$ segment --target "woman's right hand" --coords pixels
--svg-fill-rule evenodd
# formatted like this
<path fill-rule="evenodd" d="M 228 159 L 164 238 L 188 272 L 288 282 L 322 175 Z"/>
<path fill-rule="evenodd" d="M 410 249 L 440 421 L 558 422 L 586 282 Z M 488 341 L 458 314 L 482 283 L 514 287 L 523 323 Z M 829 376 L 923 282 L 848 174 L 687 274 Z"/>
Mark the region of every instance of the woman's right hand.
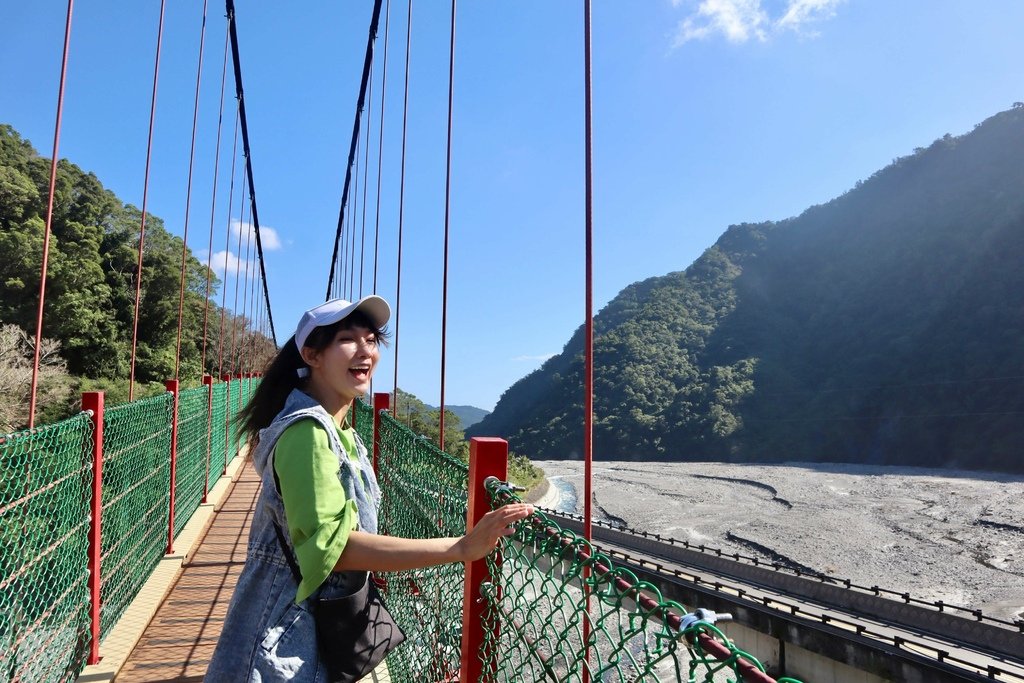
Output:
<path fill-rule="evenodd" d="M 483 558 L 495 548 L 499 540 L 514 533 L 514 524 L 534 513 L 534 505 L 522 503 L 516 503 L 503 506 L 488 513 L 464 536 L 456 544 L 456 553 L 461 562 L 470 562 Z"/>

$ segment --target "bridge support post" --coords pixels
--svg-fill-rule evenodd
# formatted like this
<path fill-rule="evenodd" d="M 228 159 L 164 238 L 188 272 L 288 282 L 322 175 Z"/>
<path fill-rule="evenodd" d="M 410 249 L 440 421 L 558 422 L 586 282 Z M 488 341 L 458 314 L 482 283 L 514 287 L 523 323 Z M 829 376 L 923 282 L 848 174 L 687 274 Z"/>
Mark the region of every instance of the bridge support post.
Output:
<path fill-rule="evenodd" d="M 496 578 L 491 576 L 488 570 L 486 558 L 466 564 L 465 573 L 460 681 L 464 683 L 480 681 L 482 676 L 487 676 L 482 680 L 493 680 L 494 672 L 491 662 L 486 673 L 480 656 L 488 636 L 493 639 L 498 636 L 497 627 L 490 633 L 486 633 L 483 621 L 485 606 L 480 586 L 486 582 L 496 583 Z M 492 475 L 504 482 L 507 478 L 508 444 L 504 439 L 475 437 L 470 441 L 467 514 L 466 527 L 467 533 L 491 509 L 490 494 L 485 490 L 484 481 Z M 494 559 L 500 567 L 500 555 Z"/>
<path fill-rule="evenodd" d="M 92 496 L 88 537 L 88 578 L 90 625 L 90 647 L 86 663 L 92 665 L 99 662 L 100 625 L 101 573 L 100 559 L 101 553 L 102 483 L 104 404 L 104 392 L 99 392 L 83 392 L 82 397 L 82 410 L 88 412 L 93 426 L 92 445 Z"/>
<path fill-rule="evenodd" d="M 385 392 L 378 392 L 373 395 L 373 466 L 375 474 L 379 474 L 379 469 L 378 465 L 379 461 L 380 441 L 380 411 L 390 409 L 390 395 Z"/>
<path fill-rule="evenodd" d="M 173 394 L 171 432 L 170 457 L 169 509 L 167 554 L 173 553 L 176 477 L 176 458 L 179 412 L 179 380 L 165 380 L 165 388 Z"/>
<path fill-rule="evenodd" d="M 207 411 L 207 421 L 206 438 L 207 444 L 205 466 L 203 494 L 201 500 L 201 504 L 206 504 L 208 495 L 210 488 L 210 467 L 212 447 L 213 383 L 213 376 L 204 373 L 202 380 L 203 385 L 207 387 L 208 402 Z"/>

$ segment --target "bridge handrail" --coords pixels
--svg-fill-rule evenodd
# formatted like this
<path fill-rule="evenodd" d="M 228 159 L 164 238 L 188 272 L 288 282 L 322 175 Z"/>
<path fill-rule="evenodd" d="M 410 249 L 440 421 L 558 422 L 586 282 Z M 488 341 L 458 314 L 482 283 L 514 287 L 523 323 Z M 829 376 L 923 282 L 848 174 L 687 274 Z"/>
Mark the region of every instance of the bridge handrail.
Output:
<path fill-rule="evenodd" d="M 585 671 L 591 680 L 659 680 L 668 672 L 680 680 L 685 667 L 688 680 L 697 680 L 698 670 L 703 670 L 703 681 L 713 681 L 716 673 L 725 669 L 745 682 L 776 683 L 756 658 L 740 649 L 714 625 L 714 613 L 690 612 L 678 602 L 664 599 L 657 587 L 636 577 L 630 570 L 616 566 L 608 556 L 597 553 L 586 540 L 561 527 L 541 511 L 517 525 L 516 534 L 501 541 L 501 557 L 488 557 L 493 584 L 481 593 L 486 600 L 485 643 L 480 655 L 484 671 L 490 672 L 492 680 L 523 680 L 523 671 L 532 671 L 535 679 L 582 680 Z M 488 487 L 494 508 L 519 499 L 508 485 L 491 481 Z M 590 644 L 583 644 L 581 621 L 590 618 Z M 595 598 L 585 610 L 582 586 Z"/>
<path fill-rule="evenodd" d="M 987 622 L 1014 629 L 1024 634 L 1024 619 L 1008 620 L 986 614 L 982 610 L 954 604 L 939 600 L 931 601 L 915 597 L 907 591 L 899 591 L 880 587 L 877 585 L 867 586 L 859 584 L 847 578 L 838 577 L 808 568 L 803 568 L 778 561 L 766 561 L 758 557 L 729 551 L 702 543 L 692 543 L 685 539 L 677 539 L 644 530 L 635 529 L 627 525 L 608 522 L 604 520 L 593 520 L 591 524 L 622 532 L 718 557 L 803 578 L 809 578 L 838 587 L 882 597 L 896 598 L 905 603 L 933 609 L 939 612 L 951 611 L 963 613 L 978 622 Z M 564 512 L 541 508 L 546 512 L 582 522 L 582 516 L 574 513 Z"/>
<path fill-rule="evenodd" d="M 239 437 L 233 416 L 254 391 L 258 379 L 248 376 L 179 392 L 177 398 L 170 392 L 104 409 L 100 391 L 82 396 L 97 407 L 66 420 L 0 436 L 0 680 L 72 681 L 86 665 L 98 661 L 100 646 L 167 551 L 170 542 L 188 522 L 237 451 Z M 172 449 L 172 432 L 177 432 L 180 449 Z M 178 504 L 172 528 L 169 518 L 172 504 Z M 170 471 L 175 466 L 177 477 L 172 489 Z"/>

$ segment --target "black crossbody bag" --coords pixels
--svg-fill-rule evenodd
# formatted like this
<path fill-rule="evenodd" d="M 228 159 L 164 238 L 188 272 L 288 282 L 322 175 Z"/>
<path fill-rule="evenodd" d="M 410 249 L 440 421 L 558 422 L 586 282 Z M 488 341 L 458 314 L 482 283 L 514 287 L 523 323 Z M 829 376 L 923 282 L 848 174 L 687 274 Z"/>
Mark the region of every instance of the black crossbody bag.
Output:
<path fill-rule="evenodd" d="M 353 594 L 337 598 L 311 600 L 316 629 L 318 654 L 331 683 L 354 683 L 373 671 L 386 655 L 405 640 L 405 636 L 386 607 L 371 574 L 367 573 L 363 585 Z M 274 525 L 283 552 L 297 584 L 301 582 L 301 573 L 279 526 L 275 520 Z"/>

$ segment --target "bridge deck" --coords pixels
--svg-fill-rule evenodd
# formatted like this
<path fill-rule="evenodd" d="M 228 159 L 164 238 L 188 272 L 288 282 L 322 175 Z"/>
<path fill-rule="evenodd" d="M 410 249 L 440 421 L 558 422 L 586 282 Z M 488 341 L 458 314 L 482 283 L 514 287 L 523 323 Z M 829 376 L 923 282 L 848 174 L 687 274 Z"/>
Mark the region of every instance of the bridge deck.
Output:
<path fill-rule="evenodd" d="M 246 462 L 226 499 L 216 512 L 203 538 L 183 566 L 174 584 L 115 678 L 118 683 L 201 682 L 221 630 L 228 604 L 245 560 L 246 546 L 252 514 L 260 487 L 260 480 L 250 462 Z M 368 680 L 377 683 L 389 683 L 385 665 L 381 666 Z"/>

